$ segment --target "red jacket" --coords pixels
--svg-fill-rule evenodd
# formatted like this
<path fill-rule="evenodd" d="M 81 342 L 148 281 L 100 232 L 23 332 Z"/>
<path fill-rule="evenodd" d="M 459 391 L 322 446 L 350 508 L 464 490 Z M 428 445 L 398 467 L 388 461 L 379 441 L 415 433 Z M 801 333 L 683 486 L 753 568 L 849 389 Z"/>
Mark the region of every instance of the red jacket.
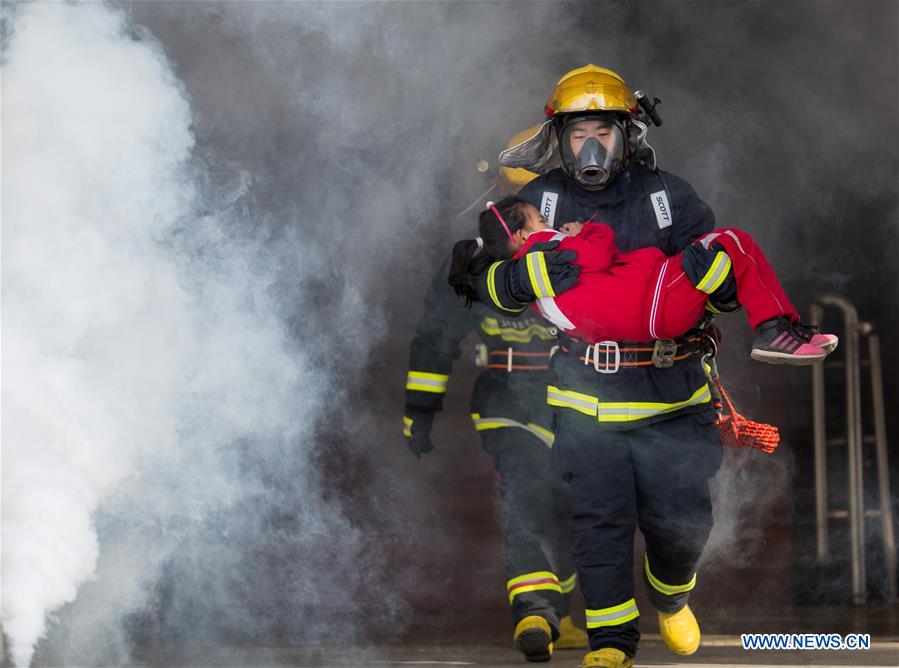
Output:
<path fill-rule="evenodd" d="M 533 306 L 567 333 L 591 342 L 606 340 L 623 340 L 642 341 L 651 339 L 647 319 L 660 269 L 667 258 L 659 248 L 650 247 L 622 253 L 616 248 L 613 230 L 603 223 L 587 223 L 578 236 L 571 237 L 551 229 L 531 234 L 515 257 L 523 256 L 534 243 L 550 241 L 555 238 L 561 239 L 558 250 L 574 250 L 578 255 L 572 263 L 582 268 L 578 285 L 552 299 L 540 299 Z"/>

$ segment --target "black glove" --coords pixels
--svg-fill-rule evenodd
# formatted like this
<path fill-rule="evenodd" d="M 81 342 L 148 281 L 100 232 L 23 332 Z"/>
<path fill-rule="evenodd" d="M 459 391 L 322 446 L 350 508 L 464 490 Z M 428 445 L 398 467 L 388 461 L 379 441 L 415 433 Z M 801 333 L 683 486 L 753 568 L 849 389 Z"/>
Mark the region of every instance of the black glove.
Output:
<path fill-rule="evenodd" d="M 555 297 L 577 284 L 581 267 L 569 263 L 578 257 L 574 250 L 556 251 L 559 241 L 534 243 L 525 256 L 514 261 L 514 268 L 507 273 L 509 293 L 512 298 L 521 303 L 529 303 L 540 297 Z"/>
<path fill-rule="evenodd" d="M 418 458 L 434 449 L 429 436 L 431 430 L 434 417 L 434 413 L 407 408 L 405 411 L 404 420 L 403 433 L 407 445 L 410 451 Z"/>
<path fill-rule="evenodd" d="M 741 306 L 737 298 L 736 281 L 732 268 L 728 270 L 722 281 L 717 281 L 713 271 L 718 254 L 725 251 L 724 247 L 716 242 L 712 242 L 709 248 L 705 248 L 701 242 L 694 242 L 683 251 L 681 265 L 688 278 L 696 288 L 709 294 L 709 303 L 712 308 L 713 312 L 728 313 L 740 310 Z M 709 292 L 716 282 L 718 287 Z"/>

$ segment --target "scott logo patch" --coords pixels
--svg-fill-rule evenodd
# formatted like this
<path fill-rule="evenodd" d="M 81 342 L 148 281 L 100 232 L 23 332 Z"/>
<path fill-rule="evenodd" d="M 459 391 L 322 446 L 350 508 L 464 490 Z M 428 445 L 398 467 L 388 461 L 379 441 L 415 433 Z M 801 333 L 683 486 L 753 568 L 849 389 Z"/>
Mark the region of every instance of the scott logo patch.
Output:
<path fill-rule="evenodd" d="M 554 227 L 556 208 L 559 196 L 558 193 L 544 191 L 540 208 L 540 213 L 550 227 Z"/>
<path fill-rule="evenodd" d="M 671 210 L 665 189 L 649 195 L 654 209 L 659 229 L 664 229 L 672 224 Z"/>

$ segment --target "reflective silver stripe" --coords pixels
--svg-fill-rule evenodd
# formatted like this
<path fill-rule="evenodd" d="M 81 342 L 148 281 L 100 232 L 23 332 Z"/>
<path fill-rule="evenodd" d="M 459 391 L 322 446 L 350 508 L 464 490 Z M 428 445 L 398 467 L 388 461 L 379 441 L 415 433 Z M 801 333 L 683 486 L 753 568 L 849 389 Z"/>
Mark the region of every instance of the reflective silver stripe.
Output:
<path fill-rule="evenodd" d="M 538 309 L 545 318 L 564 331 L 570 331 L 576 327 L 559 308 L 553 297 L 544 297 L 537 299 L 536 304 Z"/>
<path fill-rule="evenodd" d="M 731 268 L 732 263 L 728 255 L 722 251 L 719 251 L 716 256 L 711 268 L 696 286 L 697 289 L 708 294 L 712 293 L 719 287 L 726 277 Z"/>
<path fill-rule="evenodd" d="M 588 628 L 596 628 L 606 626 L 612 626 L 622 624 L 639 616 L 639 612 L 635 600 L 632 599 L 623 604 L 616 606 L 599 610 L 586 610 L 586 624 Z"/>
<path fill-rule="evenodd" d="M 474 417 L 473 413 L 472 418 L 475 427 L 477 431 L 506 427 L 512 427 L 524 429 L 535 436 L 548 447 L 552 447 L 554 437 L 550 438 L 545 434 L 528 425 L 506 418 L 492 418 Z M 547 433 L 551 433 L 547 429 Z"/>
<path fill-rule="evenodd" d="M 530 277 L 536 296 L 540 298 L 552 296 L 551 288 L 547 283 L 544 277 L 546 271 L 544 263 L 541 267 L 542 253 L 538 252 L 534 252 L 526 255 Z"/>
<path fill-rule="evenodd" d="M 711 401 L 711 394 L 707 384 L 703 384 L 691 397 L 684 401 L 671 403 L 655 402 L 598 402 L 597 398 L 579 394 L 572 391 L 561 390 L 553 386 L 547 386 L 547 404 L 555 406 L 568 407 L 583 413 L 594 416 L 601 422 L 624 422 L 638 420 L 675 411 L 685 407 L 705 403 Z"/>
<path fill-rule="evenodd" d="M 558 405 L 569 406 L 584 410 L 590 413 L 595 413 L 597 409 L 597 404 L 596 400 L 584 399 L 573 397 L 568 393 L 560 391 L 550 386 L 547 392 L 547 396 L 548 402 L 552 404 L 554 402 Z"/>

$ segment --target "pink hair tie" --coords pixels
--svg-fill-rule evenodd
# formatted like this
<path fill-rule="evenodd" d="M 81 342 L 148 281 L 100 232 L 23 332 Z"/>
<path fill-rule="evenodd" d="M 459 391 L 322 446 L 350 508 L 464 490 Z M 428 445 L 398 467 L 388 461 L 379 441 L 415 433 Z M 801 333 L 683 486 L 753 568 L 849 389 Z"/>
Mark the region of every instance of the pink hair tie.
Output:
<path fill-rule="evenodd" d="M 512 234 L 508 226 L 501 215 L 498 210 L 495 206 L 491 204 L 489 208 L 493 211 L 505 230 L 510 240 L 514 245 L 514 239 Z"/>

